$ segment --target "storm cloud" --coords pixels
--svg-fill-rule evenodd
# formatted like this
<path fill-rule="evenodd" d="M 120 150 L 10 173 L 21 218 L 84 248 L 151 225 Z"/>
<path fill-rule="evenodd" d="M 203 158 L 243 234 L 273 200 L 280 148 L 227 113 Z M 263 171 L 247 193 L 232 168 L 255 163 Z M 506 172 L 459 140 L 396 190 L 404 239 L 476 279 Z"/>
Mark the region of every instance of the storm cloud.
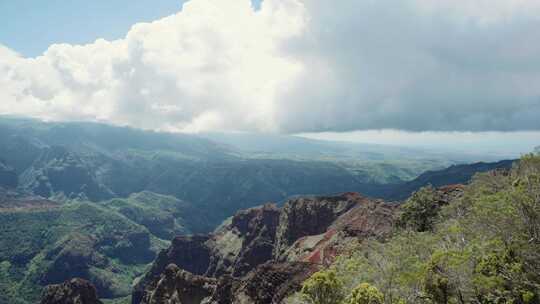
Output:
<path fill-rule="evenodd" d="M 51 120 L 93 120 L 150 129 L 180 131 L 236 130 L 282 132 L 286 133 L 383 129 L 418 131 L 497 131 L 540 130 L 540 2 L 533 0 L 402 0 L 347 0 L 333 1 L 311 0 L 265 0 L 257 11 L 248 0 L 191 0 L 185 4 L 181 12 L 154 22 L 134 25 L 125 38 L 114 41 L 99 40 L 89 45 L 53 44 L 41 57 L 25 58 L 6 47 L 0 47 L 0 113 L 28 115 Z"/>

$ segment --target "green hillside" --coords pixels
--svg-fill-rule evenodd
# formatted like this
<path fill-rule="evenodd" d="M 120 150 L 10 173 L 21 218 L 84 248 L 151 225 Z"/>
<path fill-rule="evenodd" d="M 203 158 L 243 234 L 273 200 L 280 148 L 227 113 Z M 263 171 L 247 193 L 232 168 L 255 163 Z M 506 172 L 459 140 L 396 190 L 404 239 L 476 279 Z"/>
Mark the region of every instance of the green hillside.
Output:
<path fill-rule="evenodd" d="M 131 290 L 131 283 L 155 257 L 156 253 L 167 245 L 166 241 L 159 239 L 142 226 L 111 210 L 88 203 L 72 203 L 44 209 L 4 211 L 0 212 L 0 282 L 0 293 L 4 298 L 0 303 L 34 303 L 40 294 L 42 286 L 61 282 L 72 277 L 80 277 L 89 279 L 95 284 L 101 297 L 105 298 L 127 296 Z"/>
<path fill-rule="evenodd" d="M 426 170 L 439 169 L 451 164 L 473 160 L 471 156 L 396 147 L 320 141 L 290 136 L 263 134 L 257 136 L 250 134 L 209 134 L 197 135 L 162 133 L 91 123 L 47 123 L 29 119 L 0 118 L 0 157 L 3 161 L 0 177 L 13 187 L 13 172 L 18 180 L 18 190 L 59 201 L 77 200 L 98 202 L 128 197 L 132 194 L 147 191 L 173 197 L 186 203 L 180 209 L 190 206 L 196 220 L 179 223 L 186 231 L 208 232 L 237 210 L 254 206 L 269 201 L 281 201 L 292 195 L 336 193 L 346 191 L 357 191 L 376 196 L 385 192 L 378 192 L 378 184 L 397 183 L 414 178 Z"/>
<path fill-rule="evenodd" d="M 478 174 L 466 188 L 464 194 L 447 205 L 439 206 L 433 198 L 433 188 L 427 187 L 415 193 L 401 208 L 400 219 L 392 237 L 385 241 L 371 240 L 351 246 L 350 253 L 343 256 L 327 269 L 318 273 L 305 283 L 303 292 L 290 299 L 290 303 L 324 303 L 328 304 L 347 303 L 355 304 L 364 303 L 506 303 L 533 304 L 540 302 L 540 157 L 528 155 L 515 164 L 512 170 Z M 335 300 L 327 301 L 318 300 L 323 298 Z"/>

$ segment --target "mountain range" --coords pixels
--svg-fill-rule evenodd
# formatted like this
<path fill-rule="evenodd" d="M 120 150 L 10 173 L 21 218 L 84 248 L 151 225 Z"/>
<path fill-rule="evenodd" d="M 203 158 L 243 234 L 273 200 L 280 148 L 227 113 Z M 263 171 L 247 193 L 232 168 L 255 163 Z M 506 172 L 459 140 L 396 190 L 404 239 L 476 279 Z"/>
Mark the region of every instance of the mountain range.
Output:
<path fill-rule="evenodd" d="M 23 304 L 36 302 L 44 286 L 61 283 L 73 277 L 80 277 L 93 283 L 100 298 L 123 301 L 130 296 L 132 283 L 147 272 L 147 267 L 180 235 L 208 233 L 239 210 L 254 207 L 266 202 L 277 202 L 276 207 L 268 207 L 274 222 L 277 208 L 298 197 L 355 191 L 367 196 L 400 201 L 422 186 L 429 184 L 436 186 L 467 182 L 475 173 L 510 167 L 511 161 L 465 165 L 483 157 L 458 153 L 339 142 L 329 142 L 282 135 L 257 135 L 246 133 L 179 134 L 155 132 L 93 123 L 50 123 L 27 119 L 1 118 L 0 123 L 0 276 L 0 303 Z M 258 250 L 258 245 L 250 249 L 230 248 L 231 252 L 220 252 L 214 273 L 243 274 L 254 265 L 253 257 L 241 250 Z M 217 241 L 219 246 L 235 239 L 226 229 L 233 229 L 226 223 L 210 236 L 225 235 Z M 193 272 L 203 275 L 207 270 Z M 268 259 L 263 254 L 256 259 Z"/>

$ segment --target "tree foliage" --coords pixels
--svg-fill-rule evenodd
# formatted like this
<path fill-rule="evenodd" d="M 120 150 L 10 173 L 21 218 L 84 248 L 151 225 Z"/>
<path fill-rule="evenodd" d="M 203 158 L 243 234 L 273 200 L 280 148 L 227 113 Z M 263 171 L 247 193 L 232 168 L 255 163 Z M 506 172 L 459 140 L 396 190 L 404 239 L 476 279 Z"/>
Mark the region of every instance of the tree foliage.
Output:
<path fill-rule="evenodd" d="M 321 271 L 316 273 L 304 283 L 301 292 L 303 297 L 308 303 L 315 304 L 335 304 L 340 303 L 343 299 L 342 282 L 337 276 L 335 271 L 331 270 Z"/>
<path fill-rule="evenodd" d="M 446 205 L 440 203 L 435 189 L 429 187 L 419 190 L 403 205 L 398 227 L 392 237 L 386 241 L 366 240 L 359 244 L 351 254 L 338 258 L 330 268 L 342 282 L 343 293 L 349 294 L 345 303 L 371 303 L 367 302 L 349 302 L 352 298 L 371 290 L 380 292 L 383 303 L 470 304 L 540 304 L 540 155 L 531 155 L 522 156 L 512 169 L 479 174 L 467 185 L 463 194 Z"/>
<path fill-rule="evenodd" d="M 345 304 L 383 304 L 384 302 L 383 295 L 377 288 L 373 286 L 368 283 L 361 283 L 354 289 L 353 289 L 351 294 L 347 300 Z"/>
<path fill-rule="evenodd" d="M 420 189 L 413 194 L 402 207 L 402 212 L 398 224 L 403 227 L 407 227 L 420 232 L 425 231 L 429 231 L 433 229 L 434 222 L 441 207 L 437 193 L 433 187 L 430 185 Z"/>

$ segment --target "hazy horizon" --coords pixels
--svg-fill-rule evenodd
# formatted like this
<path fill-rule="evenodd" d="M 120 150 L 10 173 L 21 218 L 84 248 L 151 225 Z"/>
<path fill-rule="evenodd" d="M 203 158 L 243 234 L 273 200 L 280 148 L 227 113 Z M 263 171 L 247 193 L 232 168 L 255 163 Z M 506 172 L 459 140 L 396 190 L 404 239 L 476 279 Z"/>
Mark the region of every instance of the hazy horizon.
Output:
<path fill-rule="evenodd" d="M 213 131 L 209 133 L 247 133 L 274 136 L 292 136 L 316 140 L 378 145 L 400 147 L 420 148 L 424 149 L 476 154 L 502 158 L 517 158 L 525 154 L 532 152 L 535 148 L 540 146 L 540 132 L 534 131 L 502 132 L 411 132 L 385 129 L 383 130 L 370 130 L 343 132 L 291 133 L 293 134 L 244 131 Z M 78 123 L 86 121 L 48 121 L 30 117 L 9 115 L 0 115 L 0 118 L 17 119 L 23 120 L 27 119 L 45 122 L 58 123 Z M 164 130 L 152 130 L 150 131 L 179 133 L 197 135 L 203 135 L 209 132 L 187 132 Z M 86 122 L 141 129 L 128 125 L 117 125 L 105 122 L 95 121 L 87 121 Z"/>

